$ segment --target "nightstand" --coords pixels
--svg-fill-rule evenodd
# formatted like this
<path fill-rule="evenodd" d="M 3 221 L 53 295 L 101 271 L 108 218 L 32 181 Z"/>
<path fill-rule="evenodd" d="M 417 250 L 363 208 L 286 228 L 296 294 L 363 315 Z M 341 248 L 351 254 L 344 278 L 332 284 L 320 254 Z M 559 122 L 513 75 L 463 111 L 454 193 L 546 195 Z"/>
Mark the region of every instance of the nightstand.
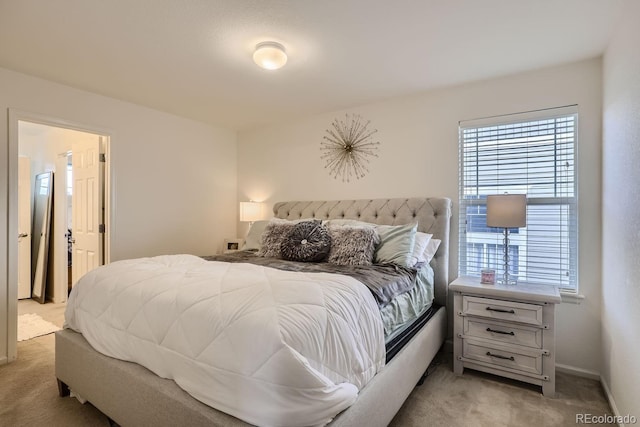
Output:
<path fill-rule="evenodd" d="M 561 300 L 559 289 L 554 286 L 521 283 L 514 285 L 496 285 L 481 284 L 479 278 L 462 276 L 456 279 L 449 286 L 454 298 L 454 372 L 462 375 L 464 367 L 530 383 L 540 385 L 545 396 L 555 397 L 555 307 Z"/>

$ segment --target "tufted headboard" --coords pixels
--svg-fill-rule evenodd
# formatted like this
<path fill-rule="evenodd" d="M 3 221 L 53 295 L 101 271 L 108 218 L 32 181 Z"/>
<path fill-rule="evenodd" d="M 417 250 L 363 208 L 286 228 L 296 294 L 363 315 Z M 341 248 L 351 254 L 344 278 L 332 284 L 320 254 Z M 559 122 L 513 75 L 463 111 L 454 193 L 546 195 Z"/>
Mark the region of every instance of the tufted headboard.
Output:
<path fill-rule="evenodd" d="M 435 301 L 439 304 L 445 306 L 447 300 L 449 257 L 449 239 L 451 208 L 451 200 L 447 198 L 395 198 L 391 199 L 376 199 L 325 201 L 301 201 L 279 202 L 274 205 L 273 209 L 275 217 L 285 219 L 316 218 L 324 220 L 329 219 L 353 219 L 376 224 L 399 225 L 418 221 L 418 231 L 433 234 L 433 238 L 439 238 L 442 242 L 431 263 L 434 273 L 434 285 Z"/>

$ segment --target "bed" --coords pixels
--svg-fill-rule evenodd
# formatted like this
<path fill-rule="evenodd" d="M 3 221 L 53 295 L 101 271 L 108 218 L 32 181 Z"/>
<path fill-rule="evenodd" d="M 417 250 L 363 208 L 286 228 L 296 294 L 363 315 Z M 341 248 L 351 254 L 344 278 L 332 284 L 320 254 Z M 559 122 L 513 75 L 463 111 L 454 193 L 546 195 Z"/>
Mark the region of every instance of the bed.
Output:
<path fill-rule="evenodd" d="M 434 306 L 427 323 L 415 331 L 393 358 L 361 389 L 355 402 L 332 419 L 331 426 L 373 425 L 383 426 L 388 424 L 423 374 L 446 338 L 447 328 L 446 304 L 447 298 L 448 273 L 449 225 L 451 213 L 451 201 L 445 198 L 410 198 L 403 199 L 285 202 L 274 204 L 275 218 L 294 220 L 305 218 L 317 218 L 321 220 L 350 219 L 371 223 L 395 225 L 416 222 L 418 231 L 429 233 L 442 242 L 430 264 L 433 270 Z M 114 421 L 122 426 L 203 425 L 238 426 L 246 423 L 200 402 L 178 387 L 174 381 L 161 378 L 140 365 L 105 356 L 94 349 L 82 335 L 70 329 L 65 329 L 56 333 L 56 372 L 61 396 L 68 395 L 69 389 L 90 402 Z"/>

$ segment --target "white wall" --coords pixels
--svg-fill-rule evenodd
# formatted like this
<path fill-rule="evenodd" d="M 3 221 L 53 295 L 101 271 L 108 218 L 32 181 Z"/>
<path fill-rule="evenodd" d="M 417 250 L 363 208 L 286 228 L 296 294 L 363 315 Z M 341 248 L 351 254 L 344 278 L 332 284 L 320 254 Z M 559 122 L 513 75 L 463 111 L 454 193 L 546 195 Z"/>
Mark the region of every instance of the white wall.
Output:
<path fill-rule="evenodd" d="M 640 2 L 628 1 L 625 20 L 621 23 L 604 56 L 603 131 L 603 248 L 602 327 L 603 379 L 621 415 L 631 414 L 640 419 L 640 317 L 640 52 L 638 48 L 640 7 Z"/>
<path fill-rule="evenodd" d="M 457 275 L 458 121 L 463 120 L 575 104 L 579 105 L 580 292 L 587 297 L 581 305 L 566 303 L 558 308 L 558 346 L 557 362 L 594 373 L 600 370 L 600 319 L 601 171 L 600 164 L 601 142 L 601 59 L 594 59 L 560 67 L 541 70 L 362 106 L 348 110 L 371 120 L 371 126 L 378 129 L 377 138 L 381 143 L 379 158 L 372 160 L 370 173 L 358 182 L 342 183 L 329 176 L 320 157 L 319 145 L 326 130 L 335 117 L 344 117 L 345 111 L 322 114 L 297 122 L 239 133 L 238 139 L 238 200 L 276 201 L 293 200 L 420 196 L 448 196 L 454 201 L 454 216 L 452 220 L 451 279 Z"/>
<path fill-rule="evenodd" d="M 0 204 L 7 207 L 8 193 L 8 143 L 7 108 L 45 115 L 95 128 L 107 130 L 111 137 L 111 153 L 113 202 L 111 260 L 168 253 L 210 254 L 221 250 L 223 238 L 235 235 L 237 202 L 236 173 L 236 135 L 234 131 L 218 128 L 117 100 L 78 90 L 0 68 L 0 108 L 5 118 L 0 120 Z M 7 266 L 7 209 L 0 209 L 0 364 L 8 354 L 8 318 L 12 301 L 8 301 Z"/>

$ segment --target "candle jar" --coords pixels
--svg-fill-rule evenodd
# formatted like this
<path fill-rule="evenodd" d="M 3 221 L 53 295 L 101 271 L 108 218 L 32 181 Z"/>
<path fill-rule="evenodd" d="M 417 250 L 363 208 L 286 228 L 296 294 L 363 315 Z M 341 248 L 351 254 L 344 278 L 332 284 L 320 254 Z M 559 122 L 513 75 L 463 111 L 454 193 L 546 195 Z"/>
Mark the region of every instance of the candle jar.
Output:
<path fill-rule="evenodd" d="M 493 269 L 482 269 L 481 272 L 481 283 L 484 284 L 495 284 L 495 270 Z"/>

